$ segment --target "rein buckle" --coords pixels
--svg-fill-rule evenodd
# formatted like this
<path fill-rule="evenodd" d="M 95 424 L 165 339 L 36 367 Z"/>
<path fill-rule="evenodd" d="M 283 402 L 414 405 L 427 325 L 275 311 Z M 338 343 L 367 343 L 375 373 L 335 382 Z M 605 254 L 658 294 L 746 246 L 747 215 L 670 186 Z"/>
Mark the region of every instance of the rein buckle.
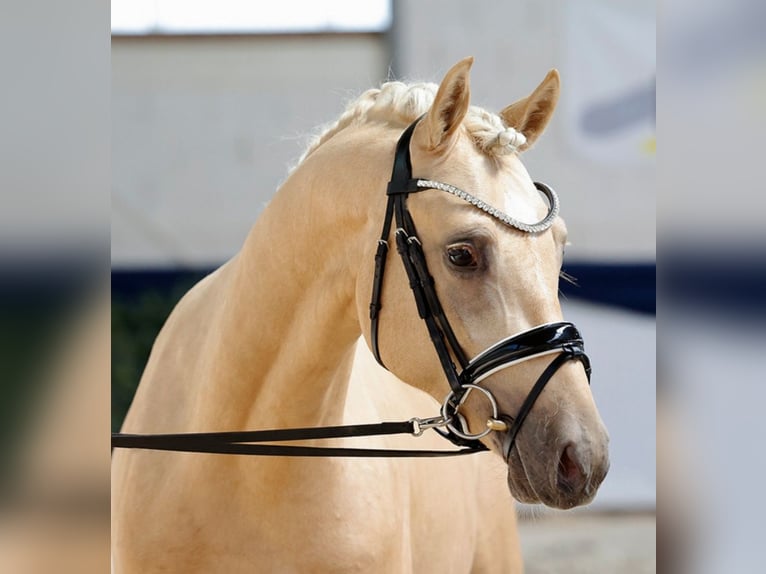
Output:
<path fill-rule="evenodd" d="M 451 418 L 448 419 L 440 415 L 440 416 L 422 419 L 415 417 L 409 420 L 413 427 L 412 435 L 418 437 L 422 435 L 424 431 L 433 428 L 442 427 L 447 425 L 451 422 Z"/>

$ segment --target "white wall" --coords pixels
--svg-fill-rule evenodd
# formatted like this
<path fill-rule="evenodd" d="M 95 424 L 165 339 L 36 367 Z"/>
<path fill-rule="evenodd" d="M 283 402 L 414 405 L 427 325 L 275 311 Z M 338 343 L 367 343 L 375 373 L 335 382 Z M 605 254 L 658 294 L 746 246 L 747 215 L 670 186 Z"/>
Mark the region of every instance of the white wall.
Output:
<path fill-rule="evenodd" d="M 566 252 L 571 260 L 655 260 L 655 161 L 622 166 L 592 160 L 571 144 L 568 116 L 586 62 L 578 61 L 569 44 L 567 1 L 537 0 L 465 2 L 461 0 L 396 1 L 391 51 L 383 35 L 355 35 L 114 38 L 112 45 L 112 82 L 113 258 L 115 265 L 215 264 L 236 252 L 247 230 L 303 147 L 303 136 L 319 125 L 337 117 L 348 99 L 386 79 L 391 65 L 398 77 L 438 81 L 450 66 L 468 54 L 476 57 L 472 78 L 473 101 L 495 111 L 530 92 L 553 66 L 562 73 L 562 96 L 559 108 L 545 135 L 523 158 L 533 178 L 549 183 L 559 192 L 572 243 Z M 622 6 L 628 16 L 653 14 L 653 3 L 640 0 L 587 0 L 588 5 Z"/>
<path fill-rule="evenodd" d="M 542 138 L 522 158 L 532 177 L 552 185 L 559 193 L 572 244 L 567 250 L 569 259 L 630 260 L 654 261 L 655 256 L 656 177 L 654 160 L 637 161 L 635 165 L 612 165 L 589 158 L 573 146 L 567 132 L 568 107 L 573 104 L 570 96 L 579 83 L 576 75 L 581 67 L 598 66 L 600 62 L 581 62 L 572 49 L 569 10 L 586 9 L 585 2 L 571 0 L 484 0 L 480 2 L 465 2 L 461 0 L 395 0 L 394 35 L 396 73 L 406 78 L 438 80 L 451 65 L 468 55 L 476 57 L 471 78 L 472 100 L 480 106 L 497 111 L 532 92 L 550 68 L 558 68 L 562 78 L 562 94 L 558 110 Z M 643 19 L 653 23 L 654 3 L 646 0 L 587 0 L 593 10 L 620 8 L 616 17 Z M 620 62 L 631 64 L 631 55 L 619 55 L 619 46 L 611 47 Z"/>
<path fill-rule="evenodd" d="M 113 175 L 112 256 L 113 266 L 139 266 L 216 265 L 234 255 L 259 213 L 302 150 L 305 136 L 315 127 L 338 117 L 346 100 L 385 79 L 389 59 L 383 35 L 324 35 L 318 36 L 186 37 L 112 38 L 112 171 Z"/>

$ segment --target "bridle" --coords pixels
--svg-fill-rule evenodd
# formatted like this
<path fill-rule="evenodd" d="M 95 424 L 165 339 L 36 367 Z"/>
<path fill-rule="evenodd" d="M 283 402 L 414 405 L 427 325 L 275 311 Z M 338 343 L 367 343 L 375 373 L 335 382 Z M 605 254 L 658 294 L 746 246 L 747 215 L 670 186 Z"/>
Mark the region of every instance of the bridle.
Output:
<path fill-rule="evenodd" d="M 540 394 L 552 377 L 567 361 L 576 359 L 582 362 L 590 383 L 591 368 L 580 333 L 571 322 L 546 323 L 501 340 L 470 360 L 459 343 L 439 300 L 412 217 L 406 204 L 409 194 L 434 189 L 449 193 L 467 202 L 510 227 L 526 233 L 541 233 L 551 226 L 559 211 L 558 195 L 547 185 L 535 181 L 534 186 L 548 199 L 549 209 L 547 215 L 537 223 L 530 224 L 519 221 L 452 185 L 435 181 L 412 178 L 410 142 L 419 118 L 402 133 L 396 147 L 392 176 L 387 188 L 387 204 L 381 236 L 377 247 L 370 308 L 372 350 L 377 361 L 385 368 L 380 351 L 378 329 L 382 308 L 382 290 L 392 225 L 395 219 L 394 239 L 412 291 L 420 318 L 424 321 L 450 387 L 438 417 L 362 425 L 225 432 L 165 434 L 112 434 L 112 447 L 226 454 L 325 457 L 343 456 L 364 457 L 433 457 L 459 455 L 488 450 L 479 440 L 493 430 L 507 431 L 503 441 L 504 458 L 508 459 L 522 425 Z M 556 355 L 534 384 L 515 417 L 499 412 L 494 395 L 478 384 L 493 373 L 519 363 L 549 354 Z M 438 450 L 373 449 L 279 445 L 259 443 L 377 435 L 408 434 L 419 436 L 430 427 L 462 449 L 448 451 Z M 471 434 L 460 409 L 471 392 L 479 392 L 489 401 L 492 415 L 486 429 Z"/>
<path fill-rule="evenodd" d="M 410 194 L 435 189 L 449 193 L 469 203 L 508 226 L 526 233 L 539 233 L 548 229 L 559 213 L 558 195 L 548 186 L 536 181 L 534 185 L 548 199 L 548 214 L 539 222 L 530 224 L 518 221 L 474 196 L 452 185 L 431 180 L 413 179 L 410 152 L 410 140 L 420 117 L 401 134 L 396 147 L 392 175 L 387 190 L 388 201 L 382 230 L 375 256 L 375 269 L 370 307 L 371 343 L 375 359 L 385 368 L 380 351 L 378 330 L 380 317 L 382 289 L 392 224 L 395 218 L 395 243 L 414 296 L 419 316 L 425 323 L 431 340 L 451 389 L 443 403 L 440 417 L 431 420 L 431 424 L 456 445 L 478 447 L 478 440 L 493 430 L 489 427 L 475 434 L 468 432 L 466 422 L 458 410 L 471 391 L 478 391 L 486 397 L 492 409 L 492 419 L 502 418 L 510 422 L 504 448 L 507 459 L 524 421 L 545 386 L 558 369 L 569 360 L 578 359 L 583 363 L 589 382 L 591 369 L 580 333 L 572 323 L 560 322 L 543 324 L 501 340 L 469 361 L 445 314 L 435 289 L 434 281 L 428 270 L 424 252 L 412 216 L 407 207 L 407 199 Z M 515 417 L 498 413 L 497 404 L 491 392 L 477 384 L 495 372 L 527 360 L 553 353 L 558 354 L 538 379 Z M 454 360 L 461 366 L 459 372 Z"/>

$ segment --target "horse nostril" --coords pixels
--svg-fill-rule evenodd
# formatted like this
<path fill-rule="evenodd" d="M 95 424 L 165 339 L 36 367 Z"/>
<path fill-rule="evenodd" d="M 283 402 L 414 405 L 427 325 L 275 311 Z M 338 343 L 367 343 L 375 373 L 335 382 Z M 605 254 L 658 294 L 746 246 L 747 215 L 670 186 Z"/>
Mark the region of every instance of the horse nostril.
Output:
<path fill-rule="evenodd" d="M 573 494 L 581 491 L 586 483 L 586 476 L 583 471 L 581 463 L 578 458 L 575 446 L 570 443 L 563 450 L 560 457 L 558 467 L 558 485 L 560 489 Z"/>

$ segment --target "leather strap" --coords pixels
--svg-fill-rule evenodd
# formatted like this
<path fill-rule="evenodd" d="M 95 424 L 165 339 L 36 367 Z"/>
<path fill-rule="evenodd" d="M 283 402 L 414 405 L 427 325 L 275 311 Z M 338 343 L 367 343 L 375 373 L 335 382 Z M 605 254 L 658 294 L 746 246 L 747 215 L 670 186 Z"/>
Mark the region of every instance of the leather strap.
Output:
<path fill-rule="evenodd" d="M 511 425 L 503 445 L 505 459 L 508 460 L 512 449 L 518 434 L 525 420 L 531 411 L 537 399 L 551 378 L 567 361 L 586 356 L 576 351 L 565 350 L 557 356 L 548 366 L 539 378 L 525 399 L 515 418 L 507 415 L 502 418 L 511 421 Z"/>
<path fill-rule="evenodd" d="M 378 323 L 381 304 L 382 283 L 388 249 L 388 242 L 393 213 L 397 226 L 396 236 L 397 249 L 403 262 L 416 303 L 419 315 L 426 323 L 430 336 L 451 386 L 456 393 L 460 391 L 457 370 L 451 359 L 453 355 L 463 369 L 467 366 L 468 360 L 447 319 L 435 291 L 433 279 L 429 272 L 413 221 L 406 206 L 407 195 L 424 190 L 417 185 L 418 180 L 412 178 L 412 169 L 409 148 L 412 135 L 420 117 L 403 132 L 397 143 L 391 177 L 387 190 L 388 199 L 383 228 L 376 256 L 372 298 L 370 306 L 371 328 L 371 342 L 376 360 L 385 367 L 379 351 Z"/>
<path fill-rule="evenodd" d="M 376 361 L 385 368 L 380 352 L 378 333 L 379 316 L 382 305 L 381 301 L 383 280 L 389 247 L 388 242 L 390 238 L 394 209 L 394 198 L 396 193 L 408 193 L 411 168 L 411 160 L 408 152 L 410 139 L 418 121 L 411 124 L 403 133 L 397 144 L 391 178 L 387 191 L 387 203 L 383 226 L 376 251 L 372 293 L 370 305 L 371 335 L 371 345 Z M 401 149 L 406 149 L 408 153 L 402 153 Z M 413 191 L 420 191 L 416 187 Z"/>
<path fill-rule="evenodd" d="M 251 443 L 273 442 L 402 434 L 414 434 L 416 429 L 412 420 L 371 424 L 308 428 L 277 429 L 250 431 L 162 434 L 134 434 L 112 433 L 112 448 L 128 448 L 188 452 L 272 456 L 339 457 L 435 457 L 458 456 L 486 450 L 484 445 L 455 450 L 401 450 L 257 444 Z"/>
<path fill-rule="evenodd" d="M 319 457 L 386 458 L 429 458 L 459 456 L 471 454 L 485 450 L 472 447 L 448 451 L 426 450 L 365 449 L 356 448 L 312 447 L 301 446 L 246 444 L 237 443 L 207 444 L 172 445 L 157 444 L 153 446 L 133 446 L 124 448 L 129 448 L 200 453 L 261 456 Z"/>
<path fill-rule="evenodd" d="M 409 280 L 409 284 L 414 296 L 420 318 L 424 320 L 431 340 L 451 388 L 457 394 L 462 395 L 464 391 L 456 367 L 451 358 L 443 332 L 438 325 L 429 303 L 426 293 L 426 286 L 419 276 L 416 270 L 414 261 L 422 251 L 417 237 L 409 236 L 404 229 L 399 228 L 396 235 L 397 243 L 397 249 L 400 255 Z M 424 261 L 420 264 L 424 266 Z"/>
<path fill-rule="evenodd" d="M 542 325 L 500 341 L 474 357 L 461 374 L 461 380 L 465 383 L 476 383 L 497 370 L 506 367 L 510 364 L 523 361 L 545 353 L 566 349 L 578 355 L 584 355 L 584 345 L 582 337 L 574 324 L 567 322 L 557 322 Z"/>

